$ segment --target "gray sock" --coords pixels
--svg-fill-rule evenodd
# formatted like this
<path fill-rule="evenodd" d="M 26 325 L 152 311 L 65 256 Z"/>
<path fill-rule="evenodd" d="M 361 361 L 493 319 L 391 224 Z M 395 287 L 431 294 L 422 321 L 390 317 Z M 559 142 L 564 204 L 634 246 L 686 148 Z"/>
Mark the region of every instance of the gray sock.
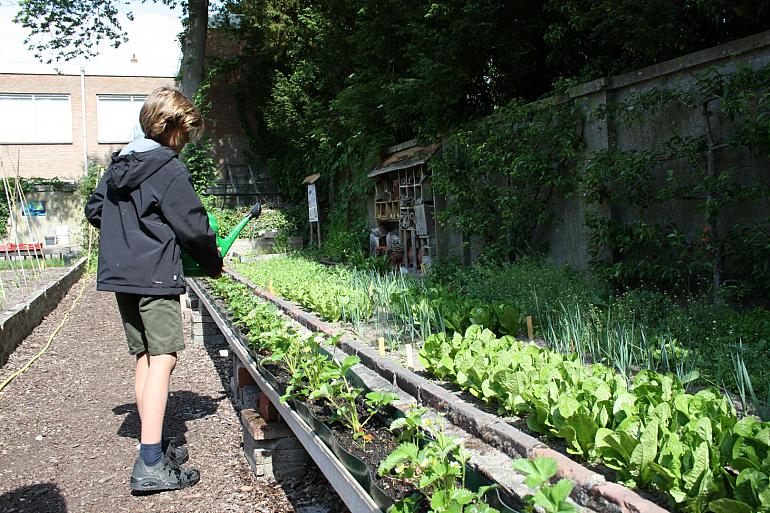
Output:
<path fill-rule="evenodd" d="M 147 466 L 152 466 L 162 459 L 163 455 L 162 447 L 162 443 L 150 444 L 145 444 L 141 443 L 140 446 L 140 451 L 139 455 Z"/>

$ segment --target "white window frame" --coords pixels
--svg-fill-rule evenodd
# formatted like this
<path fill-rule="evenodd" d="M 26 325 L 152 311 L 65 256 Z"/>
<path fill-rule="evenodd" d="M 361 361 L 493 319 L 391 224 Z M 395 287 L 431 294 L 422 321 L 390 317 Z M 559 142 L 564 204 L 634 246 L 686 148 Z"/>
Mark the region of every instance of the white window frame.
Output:
<path fill-rule="evenodd" d="M 0 98 L 5 99 L 12 99 L 31 100 L 32 104 L 32 110 L 34 118 L 35 134 L 29 137 L 14 138 L 13 135 L 9 138 L 4 138 L 0 135 L 0 144 L 73 144 L 72 112 L 71 95 L 67 93 L 0 93 Z M 67 105 L 66 112 L 66 127 L 62 126 L 61 136 L 45 136 L 41 135 L 40 123 L 38 123 L 38 108 L 39 103 L 46 99 L 65 100 Z M 3 121 L 13 123 L 12 119 Z M 15 134 L 12 130 L 11 134 Z"/>
<path fill-rule="evenodd" d="M 139 126 L 138 116 L 139 110 L 147 98 L 147 94 L 97 94 L 97 140 L 99 144 L 122 144 L 131 142 L 135 138 L 141 136 L 141 128 L 138 134 L 134 131 L 134 136 L 127 140 L 120 138 L 115 138 L 107 137 L 102 133 L 101 124 L 103 114 L 102 109 L 102 100 L 128 100 L 133 106 L 137 103 L 140 108 L 136 109 L 137 116 L 133 122 L 132 130 Z"/>

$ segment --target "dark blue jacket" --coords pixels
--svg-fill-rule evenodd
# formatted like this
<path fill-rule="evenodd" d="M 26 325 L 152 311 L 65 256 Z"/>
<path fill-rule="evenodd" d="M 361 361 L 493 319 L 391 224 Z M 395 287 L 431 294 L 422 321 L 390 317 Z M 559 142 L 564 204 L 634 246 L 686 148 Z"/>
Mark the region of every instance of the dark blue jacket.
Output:
<path fill-rule="evenodd" d="M 201 264 L 202 270 L 213 277 L 221 271 L 222 260 L 217 249 L 215 235 L 209 226 L 206 212 L 193 188 L 190 173 L 178 159 L 177 153 L 168 147 L 162 146 L 148 151 L 113 155 L 110 166 L 85 206 L 85 214 L 89 222 L 100 230 L 100 242 L 97 281 L 98 290 L 150 295 L 177 295 L 186 291 L 180 256 L 182 248 Z"/>

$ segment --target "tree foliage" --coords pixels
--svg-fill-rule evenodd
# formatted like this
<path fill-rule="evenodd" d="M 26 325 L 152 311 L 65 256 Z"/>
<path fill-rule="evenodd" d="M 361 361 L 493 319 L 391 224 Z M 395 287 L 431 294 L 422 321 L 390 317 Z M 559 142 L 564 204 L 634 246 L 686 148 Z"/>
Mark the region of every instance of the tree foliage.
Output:
<path fill-rule="evenodd" d="M 50 2 L 39 0 L 21 0 L 19 4 L 20 10 L 13 20 L 31 31 L 25 42 L 38 59 L 47 63 L 72 60 L 81 57 L 90 58 L 97 55 L 99 45 L 104 42 L 115 48 L 129 40 L 118 18 L 122 11 L 128 20 L 134 21 L 134 13 L 129 9 L 121 9 L 131 3 L 118 0 L 55 0 Z M 151 0 L 173 8 L 182 2 L 185 15 L 185 33 L 183 37 L 183 62 L 181 70 L 181 91 L 191 99 L 204 79 L 203 71 L 209 4 L 208 0 Z"/>
<path fill-rule="evenodd" d="M 359 3 L 349 0 L 229 0 L 222 9 L 239 16 L 240 23 L 232 29 L 246 46 L 239 60 L 244 124 L 251 135 L 253 153 L 266 163 L 278 182 L 294 185 L 283 193 L 301 195 L 297 179 L 314 170 L 342 179 L 353 168 L 359 173 L 378 158 L 379 148 L 415 137 L 433 141 L 520 98 L 528 101 L 549 94 L 554 83 L 572 79 L 587 79 L 637 68 L 765 29 L 770 7 L 759 0 L 681 2 L 621 0 L 550 0 L 544 3 L 533 0 L 443 0 L 439 1 L 373 0 Z"/>

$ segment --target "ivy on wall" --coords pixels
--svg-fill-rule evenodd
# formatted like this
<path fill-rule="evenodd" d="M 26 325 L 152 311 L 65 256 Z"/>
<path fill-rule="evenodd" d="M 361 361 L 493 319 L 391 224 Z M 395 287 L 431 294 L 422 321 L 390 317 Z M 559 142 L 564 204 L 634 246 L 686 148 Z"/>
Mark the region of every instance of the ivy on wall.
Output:
<path fill-rule="evenodd" d="M 738 207 L 765 203 L 770 186 L 762 171 L 770 156 L 770 65 L 758 69 L 740 68 L 733 74 L 710 70 L 697 76 L 694 85 L 688 89 L 652 89 L 594 114 L 627 130 L 657 123 L 659 113 L 676 110 L 693 123 L 688 127 L 667 128 L 662 122 L 655 125 L 663 140 L 643 150 L 621 150 L 612 147 L 590 157 L 579 186 L 588 201 L 622 205 L 631 212 L 630 220 L 591 214 L 586 221 L 592 232 L 589 245 L 594 268 L 619 285 L 653 285 L 690 291 L 710 290 L 718 302 L 722 291 L 740 295 L 770 289 L 766 264 L 757 265 L 757 260 L 765 261 L 770 254 L 767 220 L 736 218 Z M 672 223 L 655 224 L 644 221 L 645 212 L 683 204 L 696 205 L 701 228 L 694 233 Z M 604 257 L 609 252 L 613 255 L 609 262 Z"/>
<path fill-rule="evenodd" d="M 554 219 L 550 199 L 580 194 L 587 203 L 605 207 L 587 210 L 589 249 L 594 269 L 620 287 L 645 285 L 693 292 L 710 290 L 718 302 L 723 291 L 741 295 L 770 289 L 770 232 L 768 220 L 740 217 L 734 224 L 737 208 L 766 200 L 770 187 L 765 170 L 770 156 L 770 65 L 759 69 L 740 68 L 732 74 L 711 70 L 699 75 L 691 89 L 654 89 L 631 97 L 627 101 L 583 112 L 575 102 L 525 104 L 514 102 L 473 126 L 457 132 L 447 139 L 442 156 L 430 162 L 436 190 L 448 198 L 447 208 L 436 214 L 439 222 L 481 241 L 484 258 L 507 260 L 531 251 L 536 233 Z M 620 150 L 616 144 L 586 156 L 581 129 L 587 119 L 601 121 L 629 131 L 654 128 L 656 141 L 644 139 L 649 148 Z M 670 223 L 651 223 L 647 214 L 667 207 L 686 204 L 695 205 L 701 228 L 696 231 Z M 691 126 L 670 129 L 660 118 L 676 108 Z"/>
<path fill-rule="evenodd" d="M 583 115 L 574 100 L 552 105 L 530 104 L 514 101 L 474 126 L 457 132 L 447 140 L 442 155 L 429 161 L 436 191 L 447 198 L 447 207 L 435 215 L 439 222 L 479 240 L 483 245 L 483 256 L 493 259 L 511 259 L 532 252 L 533 233 L 537 227 L 547 224 L 553 217 L 550 201 L 556 194 L 571 194 L 577 183 L 576 164 L 583 150 L 582 124 Z"/>

